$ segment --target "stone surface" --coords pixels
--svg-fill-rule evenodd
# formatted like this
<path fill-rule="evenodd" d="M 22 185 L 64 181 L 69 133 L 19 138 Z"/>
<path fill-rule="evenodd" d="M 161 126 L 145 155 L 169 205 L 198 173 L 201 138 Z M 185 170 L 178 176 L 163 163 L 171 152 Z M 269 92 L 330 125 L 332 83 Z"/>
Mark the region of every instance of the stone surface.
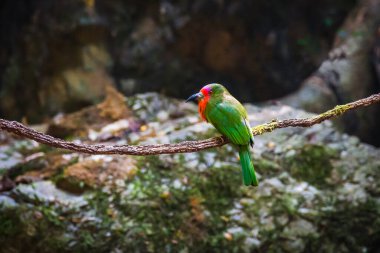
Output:
<path fill-rule="evenodd" d="M 33 163 L 23 163 L 3 170 L 3 174 L 12 180 L 33 173 L 37 175 L 49 167 L 55 172 L 32 183 L 18 184 L 15 188 L 0 195 L 0 242 L 5 252 L 80 252 L 84 251 L 101 252 L 203 252 L 217 251 L 238 252 L 374 252 L 378 249 L 380 222 L 379 196 L 380 192 L 380 150 L 362 143 L 356 138 L 338 132 L 329 121 L 309 128 L 286 128 L 256 137 L 252 157 L 260 181 L 257 188 L 243 186 L 236 150 L 230 145 L 195 153 L 144 157 L 94 156 L 61 152 L 51 149 L 42 149 L 40 145 L 17 145 L 20 141 L 15 139 L 1 148 L 17 147 L 13 151 L 20 153 L 22 159 L 43 152 L 43 156 L 36 155 Z M 125 133 L 124 137 L 109 138 L 106 144 L 141 143 L 163 143 L 202 139 L 217 135 L 213 128 L 198 119 L 195 106 L 152 93 L 127 98 L 128 107 L 133 108 L 133 115 L 143 124 L 134 131 Z M 251 124 L 255 125 L 277 119 L 308 117 L 312 114 L 284 106 L 259 107 L 246 105 Z M 103 127 L 103 134 L 108 131 L 111 137 L 120 124 L 115 122 Z M 52 166 L 54 161 L 60 161 L 61 166 Z M 37 162 L 42 156 L 46 162 Z M 58 160 L 48 157 L 59 156 Z"/>
<path fill-rule="evenodd" d="M 128 118 L 130 118 L 131 114 L 130 110 L 126 104 L 125 97 L 113 88 L 107 88 L 106 96 L 102 103 L 89 107 L 87 107 L 79 111 L 68 114 L 60 114 L 53 118 L 48 127 L 47 134 L 57 137 L 66 137 L 72 135 L 88 135 L 92 131 L 101 131 L 102 127 L 113 123 L 117 120 L 122 120 Z M 129 129 L 129 124 L 125 126 Z M 117 130 L 123 130 L 122 128 Z"/>

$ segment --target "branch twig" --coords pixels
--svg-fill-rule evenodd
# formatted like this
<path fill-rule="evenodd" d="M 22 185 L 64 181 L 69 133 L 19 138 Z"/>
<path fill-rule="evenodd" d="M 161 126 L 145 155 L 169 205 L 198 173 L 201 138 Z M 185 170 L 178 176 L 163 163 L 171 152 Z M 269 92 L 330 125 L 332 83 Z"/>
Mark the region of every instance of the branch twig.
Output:
<path fill-rule="evenodd" d="M 19 136 L 28 138 L 49 146 L 73 151 L 82 153 L 95 154 L 108 154 L 131 155 L 140 156 L 166 154 L 182 153 L 195 152 L 215 147 L 219 147 L 229 143 L 228 139 L 222 136 L 199 141 L 186 141 L 174 144 L 139 145 L 134 146 L 132 145 L 106 145 L 96 144 L 92 145 L 84 144 L 79 144 L 62 140 L 39 132 L 29 128 L 18 122 L 0 119 L 0 129 L 14 134 Z M 271 122 L 254 127 L 252 129 L 254 135 L 261 135 L 279 128 L 294 127 L 308 127 L 344 113 L 349 110 L 368 106 L 380 102 L 380 93 L 343 105 L 339 105 L 332 109 L 314 117 L 302 119 L 290 119 Z"/>

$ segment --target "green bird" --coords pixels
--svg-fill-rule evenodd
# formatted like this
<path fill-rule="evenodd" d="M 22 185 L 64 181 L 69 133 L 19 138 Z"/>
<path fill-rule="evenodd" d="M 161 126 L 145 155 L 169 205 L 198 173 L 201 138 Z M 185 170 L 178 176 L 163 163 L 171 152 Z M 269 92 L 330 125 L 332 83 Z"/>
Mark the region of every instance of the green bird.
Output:
<path fill-rule="evenodd" d="M 212 124 L 218 131 L 229 139 L 239 150 L 240 161 L 242 168 L 243 180 L 244 184 L 248 186 L 250 185 L 257 186 L 258 182 L 255 173 L 254 167 L 250 159 L 249 146 L 253 146 L 253 134 L 248 120 L 247 119 L 247 112 L 241 103 L 231 95 L 225 87 L 220 84 L 213 83 L 205 86 L 198 93 L 194 94 L 187 99 L 186 102 L 193 101 L 197 102 L 198 104 L 199 113 L 202 119 Z"/>

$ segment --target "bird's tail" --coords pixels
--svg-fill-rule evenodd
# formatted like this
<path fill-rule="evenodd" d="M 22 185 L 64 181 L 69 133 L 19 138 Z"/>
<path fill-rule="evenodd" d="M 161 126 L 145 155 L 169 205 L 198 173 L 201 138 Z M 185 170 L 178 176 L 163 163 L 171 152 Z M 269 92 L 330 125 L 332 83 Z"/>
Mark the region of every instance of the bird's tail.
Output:
<path fill-rule="evenodd" d="M 254 167 L 251 161 L 249 149 L 248 145 L 244 146 L 240 146 L 239 149 L 240 162 L 242 167 L 243 181 L 246 186 L 252 185 L 253 186 L 258 186 L 258 182 L 255 173 Z"/>

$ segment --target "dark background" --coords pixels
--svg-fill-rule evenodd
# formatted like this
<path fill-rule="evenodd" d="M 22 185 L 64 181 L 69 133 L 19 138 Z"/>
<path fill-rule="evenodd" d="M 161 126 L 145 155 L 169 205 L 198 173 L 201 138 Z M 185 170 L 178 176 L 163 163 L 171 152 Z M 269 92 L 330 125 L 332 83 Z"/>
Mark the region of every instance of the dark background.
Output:
<path fill-rule="evenodd" d="M 202 140 L 218 134 L 198 118 L 195 105 L 186 104 L 183 100 L 209 82 L 222 82 L 239 100 L 264 107 L 247 106 L 252 126 L 278 119 L 310 117 L 306 111 L 321 113 L 336 106 L 363 98 L 380 91 L 380 0 L 324 0 L 320 1 L 302 0 L 203 0 L 172 1 L 160 0 L 0 0 L 0 118 L 17 120 L 39 131 L 74 143 L 96 145 L 80 151 L 106 150 L 117 145 L 118 150 L 135 145 L 175 143 L 191 140 Z M 0 252 L 184 252 L 357 252 L 380 253 L 380 150 L 362 142 L 380 146 L 380 106 L 372 106 L 347 112 L 332 120 L 309 128 L 288 128 L 257 136 L 251 158 L 259 179 L 259 187 L 244 187 L 237 151 L 232 145 L 190 153 L 150 156 L 110 155 L 95 155 L 69 150 L 77 145 L 65 145 L 67 149 L 58 149 L 14 135 L 0 129 Z"/>
<path fill-rule="evenodd" d="M 320 1 L 266 1 L 262 0 L 222 1 L 142 1 L 70 0 L 66 1 L 22 0 L 15 1 L 5 0 L 0 2 L 0 116 L 9 119 L 23 120 L 29 123 L 39 123 L 45 121 L 60 112 L 71 112 L 98 102 L 104 97 L 106 86 L 115 86 L 126 95 L 144 92 L 156 91 L 171 96 L 184 99 L 207 83 L 222 82 L 240 101 L 255 103 L 282 99 L 285 95 L 293 94 L 301 87 L 304 80 L 315 72 L 323 61 L 329 58 L 329 52 L 342 41 L 356 34 L 347 30 L 359 24 L 344 21 L 361 11 L 360 2 L 352 0 Z M 332 95 L 326 105 L 349 102 L 356 98 L 353 94 L 368 95 L 378 90 L 378 81 L 376 77 L 376 66 L 371 59 L 375 43 L 369 43 L 364 53 L 369 55 L 363 61 L 369 71 L 364 74 L 373 76 L 365 92 L 356 92 L 360 87 L 341 92 L 330 82 L 326 82 Z M 314 112 L 323 111 L 320 104 L 326 104 L 317 96 L 312 95 L 314 106 L 297 103 L 303 99 L 295 98 L 289 104 Z M 346 130 L 373 144 L 379 144 L 378 136 L 365 136 L 357 131 L 358 126 Z M 370 37 L 376 38 L 376 29 L 372 29 Z"/>

